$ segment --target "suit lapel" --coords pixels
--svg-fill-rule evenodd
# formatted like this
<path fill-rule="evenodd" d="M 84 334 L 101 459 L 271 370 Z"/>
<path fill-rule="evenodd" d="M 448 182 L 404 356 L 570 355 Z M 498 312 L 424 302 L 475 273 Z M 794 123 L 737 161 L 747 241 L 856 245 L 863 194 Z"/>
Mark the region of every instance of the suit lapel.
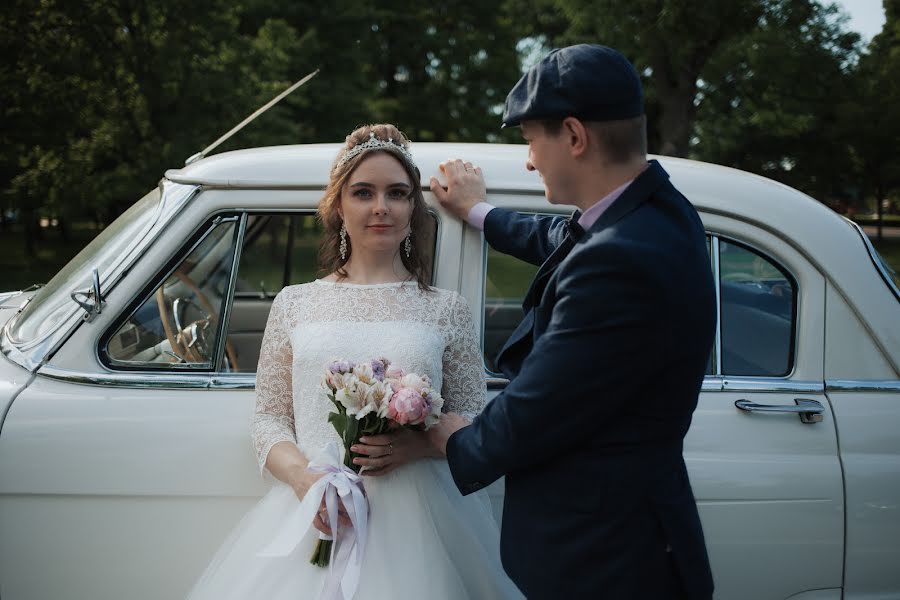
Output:
<path fill-rule="evenodd" d="M 541 266 L 525 296 L 523 303 L 524 317 L 497 355 L 497 365 L 501 364 L 503 355 L 511 348 L 531 335 L 534 324 L 534 309 L 555 269 L 566 257 L 580 240 L 586 238 L 577 222 L 581 213 L 577 210 L 570 219 L 570 233 Z M 624 191 L 588 230 L 588 233 L 595 233 L 614 224 L 639 206 L 667 181 L 669 176 L 656 160 L 651 160 L 646 168 Z"/>
<path fill-rule="evenodd" d="M 584 231 L 577 222 L 581 214 L 579 210 L 570 217 L 567 225 L 568 233 L 561 243 L 540 267 L 523 299 L 523 310 L 527 313 L 535 304 L 546 285 L 547 281 L 555 269 L 569 253 L 580 238 L 584 235 Z"/>

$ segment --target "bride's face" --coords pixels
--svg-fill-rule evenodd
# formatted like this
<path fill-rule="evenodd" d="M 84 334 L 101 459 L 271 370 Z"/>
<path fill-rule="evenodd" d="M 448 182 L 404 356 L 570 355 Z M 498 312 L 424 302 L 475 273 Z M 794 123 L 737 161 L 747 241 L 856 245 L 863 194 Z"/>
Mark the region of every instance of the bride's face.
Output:
<path fill-rule="evenodd" d="M 394 254 L 398 251 L 408 232 L 413 205 L 410 196 L 412 188 L 408 175 L 398 160 L 384 151 L 366 157 L 352 173 L 341 192 L 340 214 L 344 221 L 354 252 L 362 251 Z"/>

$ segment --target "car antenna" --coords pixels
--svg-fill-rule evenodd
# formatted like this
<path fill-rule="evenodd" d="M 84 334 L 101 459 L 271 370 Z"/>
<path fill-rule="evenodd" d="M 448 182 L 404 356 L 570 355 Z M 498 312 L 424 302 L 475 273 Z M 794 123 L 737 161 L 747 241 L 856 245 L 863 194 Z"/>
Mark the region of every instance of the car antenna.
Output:
<path fill-rule="evenodd" d="M 203 158 L 211 151 L 228 139 L 261 114 L 308 81 L 318 73 L 319 69 L 316 70 L 307 75 L 251 114 L 241 122 L 206 148 L 188 158 L 185 162 L 185 166 Z"/>

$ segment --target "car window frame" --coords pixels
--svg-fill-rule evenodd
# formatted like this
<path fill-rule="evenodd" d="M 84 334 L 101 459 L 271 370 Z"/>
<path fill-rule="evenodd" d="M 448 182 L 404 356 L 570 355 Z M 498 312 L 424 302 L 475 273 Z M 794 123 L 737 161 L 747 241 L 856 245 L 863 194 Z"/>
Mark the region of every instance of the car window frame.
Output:
<path fill-rule="evenodd" d="M 705 229 L 710 255 L 710 267 L 713 274 L 716 298 L 716 311 L 717 317 L 715 339 L 712 354 L 712 372 L 704 375 L 704 389 L 719 389 L 723 380 L 734 378 L 758 382 L 769 381 L 776 383 L 792 379 L 797 367 L 797 357 L 799 326 L 801 315 L 800 300 L 802 292 L 797 274 L 782 261 L 776 259 L 768 252 L 747 240 Z M 788 354 L 788 369 L 785 375 L 730 375 L 722 371 L 722 359 L 723 343 L 721 327 L 722 304 L 721 287 L 720 240 L 752 252 L 772 264 L 787 276 L 794 291 L 792 305 L 790 343 Z M 488 390 L 501 390 L 510 382 L 504 374 L 491 371 L 484 359 L 484 351 L 486 320 L 484 313 L 486 304 L 488 248 L 489 244 L 483 238 L 482 243 L 481 324 L 480 341 L 483 364 L 483 370 Z M 565 216 L 559 213 L 520 211 L 524 214 L 540 216 Z"/>
<path fill-rule="evenodd" d="M 712 259 L 715 266 L 713 271 L 716 294 L 717 323 L 713 356 L 713 373 L 704 376 L 718 380 L 725 378 L 735 378 L 758 381 L 764 380 L 779 381 L 792 379 L 797 367 L 797 355 L 800 314 L 800 300 L 802 292 L 797 274 L 782 262 L 776 259 L 769 253 L 753 244 L 729 235 L 706 231 L 706 235 L 711 239 Z M 788 371 L 782 375 L 742 375 L 730 374 L 722 371 L 723 341 L 721 329 L 722 317 L 721 280 L 720 240 L 752 252 L 767 261 L 785 274 L 794 291 L 791 316 L 790 347 L 788 353 Z"/>
<path fill-rule="evenodd" d="M 254 389 L 256 372 L 228 372 L 220 369 L 233 303 L 243 244 L 249 216 L 259 214 L 316 215 L 318 210 L 309 208 L 235 208 L 227 207 L 209 213 L 156 273 L 125 306 L 100 336 L 94 347 L 97 360 L 107 370 L 109 378 L 126 387 L 147 388 L 195 387 L 229 389 Z M 209 367 L 190 366 L 173 363 L 156 368 L 143 364 L 138 365 L 114 364 L 108 355 L 107 348 L 110 339 L 158 287 L 215 228 L 214 221 L 220 216 L 237 217 L 239 222 L 235 233 L 234 252 L 231 271 L 225 295 L 225 304 L 220 317 L 220 325 L 216 335 L 214 357 Z M 431 207 L 426 207 L 426 211 L 435 221 L 431 267 L 431 285 L 434 285 L 438 267 L 443 223 L 440 212 Z M 141 381 L 129 379 L 136 373 L 156 377 L 156 381 Z M 101 376 L 86 378 L 92 381 L 106 379 Z"/>
<path fill-rule="evenodd" d="M 224 352 L 224 335 L 234 287 L 237 265 L 240 259 L 241 245 L 246 226 L 246 210 L 222 209 L 207 215 L 164 264 L 133 297 L 99 337 L 95 349 L 96 356 L 99 363 L 108 370 L 114 373 L 136 373 L 207 377 L 216 371 L 216 366 L 220 360 L 215 358 Z M 109 355 L 108 348 L 109 341 L 118 331 L 150 297 L 156 290 L 194 250 L 226 220 L 234 218 L 237 223 L 232 244 L 233 251 L 231 271 L 225 293 L 225 300 L 214 345 L 213 358 L 208 366 L 176 363 L 167 364 L 156 367 L 145 364 L 128 365 L 126 361 L 113 360 Z"/>

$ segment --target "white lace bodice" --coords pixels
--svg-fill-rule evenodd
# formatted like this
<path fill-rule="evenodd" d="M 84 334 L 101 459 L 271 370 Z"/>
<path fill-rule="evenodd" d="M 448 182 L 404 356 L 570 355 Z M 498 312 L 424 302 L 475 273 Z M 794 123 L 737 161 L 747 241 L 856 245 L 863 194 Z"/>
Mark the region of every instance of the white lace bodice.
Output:
<path fill-rule="evenodd" d="M 404 370 L 428 375 L 445 400 L 444 410 L 456 412 L 471 418 L 482 410 L 486 396 L 481 353 L 475 333 L 470 309 L 464 298 L 455 292 L 433 288 L 430 292 L 422 292 L 414 282 L 364 285 L 317 280 L 310 283 L 286 287 L 274 299 L 262 342 L 256 382 L 256 408 L 252 424 L 252 436 L 262 469 L 271 446 L 281 441 L 295 441 L 309 459 L 328 442 L 339 439 L 327 417 L 334 407 L 319 389 L 322 373 L 329 362 L 339 357 L 355 362 L 383 356 Z"/>

